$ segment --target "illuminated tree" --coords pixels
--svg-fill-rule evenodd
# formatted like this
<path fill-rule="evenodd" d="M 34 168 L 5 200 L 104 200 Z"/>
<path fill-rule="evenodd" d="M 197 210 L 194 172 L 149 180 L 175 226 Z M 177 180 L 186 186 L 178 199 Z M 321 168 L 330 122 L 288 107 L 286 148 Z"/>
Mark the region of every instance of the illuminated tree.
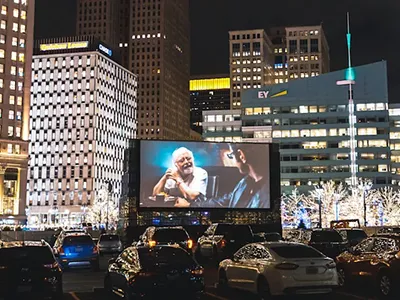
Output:
<path fill-rule="evenodd" d="M 301 219 L 305 223 L 307 227 L 310 227 L 310 223 L 312 222 L 311 218 L 315 213 L 317 209 L 317 204 L 313 198 L 305 195 L 298 192 L 296 187 L 289 195 L 283 194 L 281 201 L 281 205 L 282 223 L 284 227 L 291 228 L 296 228 L 299 226 Z"/>
<path fill-rule="evenodd" d="M 340 205 L 342 201 L 346 198 L 348 194 L 347 190 L 343 184 L 336 185 L 334 181 L 322 182 L 319 186 L 315 186 L 314 190 L 310 191 L 310 196 L 317 201 L 317 204 L 319 207 L 319 201 L 321 201 L 322 221 L 322 227 L 330 227 L 330 221 L 334 220 L 339 219 L 340 211 Z M 319 208 L 317 210 L 312 217 L 313 220 L 318 220 L 319 224 Z"/>
<path fill-rule="evenodd" d="M 97 224 L 99 228 L 101 224 L 102 225 L 108 224 L 108 228 L 112 228 L 112 227 L 116 228 L 119 218 L 119 211 L 118 207 L 114 202 L 108 195 L 108 192 L 106 188 L 102 188 L 99 192 L 93 204 L 89 209 L 88 214 L 88 221 L 93 224 Z"/>
<path fill-rule="evenodd" d="M 367 204 L 370 209 L 368 217 L 371 221 L 371 225 L 375 225 L 396 226 L 400 225 L 400 190 L 395 190 L 391 187 L 384 187 L 379 189 L 371 191 L 371 196 L 367 200 Z"/>

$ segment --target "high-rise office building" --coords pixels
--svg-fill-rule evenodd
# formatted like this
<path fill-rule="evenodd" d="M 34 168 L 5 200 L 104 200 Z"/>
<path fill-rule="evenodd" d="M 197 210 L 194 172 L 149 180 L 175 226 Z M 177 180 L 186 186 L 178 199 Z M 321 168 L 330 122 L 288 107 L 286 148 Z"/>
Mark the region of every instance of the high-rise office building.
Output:
<path fill-rule="evenodd" d="M 273 65 L 274 63 L 273 48 L 271 41 L 263 29 L 257 29 L 255 30 L 251 30 L 229 31 L 230 57 L 230 69 L 231 89 L 230 93 L 231 105 L 231 109 L 237 109 L 241 107 L 241 94 L 245 89 L 258 88 L 265 85 L 273 83 Z"/>
<path fill-rule="evenodd" d="M 343 79 L 345 70 L 324 74 L 317 77 L 300 80 L 291 80 L 287 83 L 266 86 L 260 89 L 248 89 L 242 96 L 242 116 L 236 127 L 240 132 L 232 136 L 232 124 L 227 123 L 226 116 L 220 111 L 208 111 L 203 113 L 203 136 L 206 141 L 223 141 L 270 142 L 272 129 L 272 141 L 280 144 L 281 168 L 281 181 L 282 191 L 289 192 L 295 187 L 302 191 L 311 190 L 321 180 L 325 181 L 346 182 L 350 175 L 350 150 L 348 95 L 348 89 L 336 85 L 337 81 Z M 400 177 L 394 177 L 390 172 L 391 158 L 392 154 L 392 172 L 398 173 L 400 153 L 395 150 L 400 148 L 400 135 L 395 127 L 399 121 L 400 110 L 394 105 L 390 112 L 390 119 L 393 129 L 389 125 L 389 119 L 386 62 L 378 62 L 354 68 L 358 78 L 354 90 L 355 113 L 357 120 L 356 129 L 358 177 L 370 179 L 376 188 L 392 183 L 393 178 L 397 183 Z M 389 146 L 389 139 L 392 149 L 391 153 Z"/>
<path fill-rule="evenodd" d="M 29 112 L 31 68 L 33 41 L 34 15 L 35 0 L 5 0 L 1 2 L 0 27 L 0 144 L 1 148 L 0 153 L 0 219 L 2 223 L 22 223 L 25 219 L 27 174 L 28 162 L 29 130 Z"/>
<path fill-rule="evenodd" d="M 279 83 L 284 83 L 288 81 L 288 69 L 287 58 L 286 35 L 286 27 L 272 27 L 267 30 L 267 34 L 271 41 L 273 46 L 274 64 L 274 83 L 278 84 Z"/>
<path fill-rule="evenodd" d="M 120 6 L 122 0 L 77 0 L 77 10 L 76 31 L 78 36 L 93 36 L 106 43 L 115 49 L 120 41 L 119 28 Z"/>
<path fill-rule="evenodd" d="M 129 139 L 136 137 L 136 100 L 137 80 L 136 76 L 116 62 L 113 50 L 106 45 L 93 38 L 82 37 L 41 40 L 36 43 L 33 57 L 32 92 L 30 110 L 31 120 L 30 169 L 28 181 L 29 191 L 28 199 L 29 215 L 29 224 L 72 225 L 81 223 L 85 218 L 86 208 L 93 204 L 98 191 L 105 187 L 112 186 L 110 195 L 116 204 L 120 197 L 124 152 L 127 148 Z"/>
<path fill-rule="evenodd" d="M 199 76 L 193 77 L 190 81 L 190 117 L 191 129 L 197 132 L 201 135 L 202 133 L 202 112 L 210 110 L 228 110 L 230 107 L 230 78 L 224 75 L 218 76 Z"/>
<path fill-rule="evenodd" d="M 286 42 L 287 54 L 288 72 L 289 80 L 300 78 L 304 78 L 317 76 L 323 73 L 329 72 L 330 68 L 329 48 L 327 40 L 324 33 L 322 25 L 316 26 L 286 27 Z"/>
<path fill-rule="evenodd" d="M 162 0 L 156 1 L 128 0 L 119 0 L 120 13 L 118 19 L 119 25 L 114 35 L 119 36 L 119 46 L 124 62 L 129 70 L 138 75 L 138 137 L 148 139 L 188 139 L 190 127 L 190 107 L 188 99 L 190 73 L 190 39 L 189 0 Z M 85 0 L 91 3 L 99 5 L 104 0 Z M 83 23 L 90 23 L 90 15 L 85 15 Z M 78 6 L 78 16 L 84 15 L 80 11 L 84 6 Z M 108 14 L 107 18 L 116 18 L 112 14 Z"/>

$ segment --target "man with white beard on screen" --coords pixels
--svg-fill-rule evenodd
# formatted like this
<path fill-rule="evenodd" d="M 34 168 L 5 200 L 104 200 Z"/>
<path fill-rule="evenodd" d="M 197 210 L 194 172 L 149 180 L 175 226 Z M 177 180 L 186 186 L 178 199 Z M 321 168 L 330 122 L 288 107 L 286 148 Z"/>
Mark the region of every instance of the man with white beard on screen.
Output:
<path fill-rule="evenodd" d="M 193 153 L 185 147 L 182 147 L 175 150 L 172 155 L 172 159 L 174 167 L 167 170 L 153 189 L 153 196 L 164 192 L 172 196 L 182 197 L 183 198 L 190 202 L 205 199 L 208 180 L 208 173 L 204 169 L 195 166 Z"/>

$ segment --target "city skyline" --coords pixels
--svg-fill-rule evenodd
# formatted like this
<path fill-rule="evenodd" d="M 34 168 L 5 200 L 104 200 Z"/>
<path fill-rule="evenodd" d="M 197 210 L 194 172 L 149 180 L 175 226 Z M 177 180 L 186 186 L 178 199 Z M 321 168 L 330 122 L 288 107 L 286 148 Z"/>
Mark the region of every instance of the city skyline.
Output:
<path fill-rule="evenodd" d="M 200 2 L 191 0 L 190 5 L 191 39 L 191 75 L 214 74 L 229 73 L 229 30 L 237 30 L 261 28 L 265 29 L 275 26 L 294 26 L 323 24 L 330 48 L 331 66 L 332 71 L 339 70 L 346 67 L 346 11 L 350 12 L 351 29 L 353 38 L 353 61 L 355 66 L 383 60 L 388 60 L 389 92 L 389 102 L 397 102 L 394 96 L 400 87 L 397 83 L 396 69 L 400 66 L 400 61 L 397 57 L 395 48 L 389 48 L 394 42 L 396 30 L 400 25 L 396 17 L 400 4 L 393 1 L 382 1 L 378 2 L 371 0 L 366 1 L 356 0 L 348 3 L 343 0 L 326 3 L 322 6 L 319 0 L 309 0 L 302 6 L 298 1 L 288 0 L 268 4 L 260 0 L 247 1 L 244 7 L 239 0 L 223 0 L 216 3 L 206 0 Z M 36 11 L 35 38 L 75 35 L 76 1 L 63 1 L 37 0 Z M 59 10 L 66 12 L 60 16 L 55 12 Z M 306 8 L 302 14 L 298 14 L 298 10 Z M 214 53 L 204 57 L 205 51 Z M 58 26 L 48 26 L 52 23 L 58 23 Z"/>

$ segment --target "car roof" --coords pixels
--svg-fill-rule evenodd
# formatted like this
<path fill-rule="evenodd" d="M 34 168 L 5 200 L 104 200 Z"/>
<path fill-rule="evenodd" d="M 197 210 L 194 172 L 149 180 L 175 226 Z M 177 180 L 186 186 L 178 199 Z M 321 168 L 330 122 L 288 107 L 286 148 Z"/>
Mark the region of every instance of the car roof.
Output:
<path fill-rule="evenodd" d="M 169 227 L 165 226 L 163 227 L 154 227 L 156 231 L 157 230 L 169 230 L 173 229 L 174 230 L 178 229 L 181 230 L 186 230 L 181 226 L 173 226 Z"/>
<path fill-rule="evenodd" d="M 335 228 L 335 230 L 340 231 L 361 231 L 365 232 L 365 230 L 361 228 Z"/>
<path fill-rule="evenodd" d="M 1 248 L 14 248 L 33 247 L 47 247 L 49 246 L 47 242 L 43 240 L 44 241 L 21 241 L 5 242 L 1 242 L 0 244 Z"/>
<path fill-rule="evenodd" d="M 69 237 L 74 237 L 83 236 L 87 236 L 91 237 L 91 235 L 87 233 L 81 232 L 83 233 L 79 232 L 75 232 L 73 233 L 69 233 L 64 236 L 64 238 Z"/>
<path fill-rule="evenodd" d="M 279 241 L 272 241 L 274 242 L 270 242 L 254 243 L 256 244 L 260 244 L 266 247 L 275 247 L 292 246 L 304 246 L 308 247 L 308 246 L 302 243 L 293 242 Z"/>

